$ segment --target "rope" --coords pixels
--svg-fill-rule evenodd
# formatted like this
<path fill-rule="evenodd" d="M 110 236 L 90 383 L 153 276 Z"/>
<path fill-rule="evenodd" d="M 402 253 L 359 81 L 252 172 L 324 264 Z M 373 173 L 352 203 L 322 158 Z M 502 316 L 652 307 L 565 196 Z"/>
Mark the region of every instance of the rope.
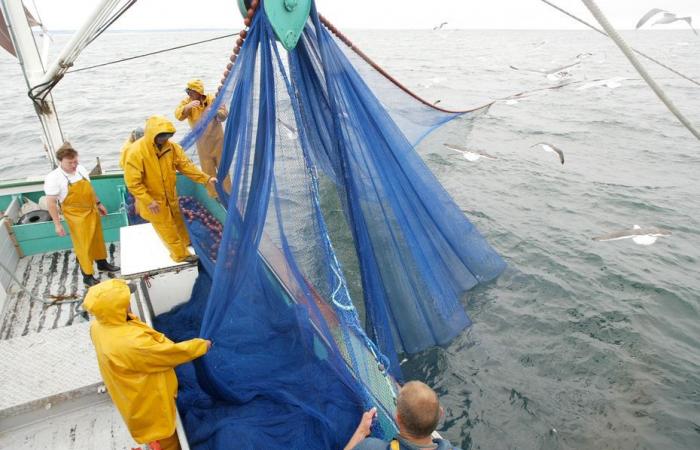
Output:
<path fill-rule="evenodd" d="M 492 104 L 493 102 L 468 110 L 450 110 L 439 107 L 422 98 L 406 87 L 387 72 L 357 47 L 331 23 L 323 16 L 319 14 L 319 18 L 322 24 L 342 42 L 367 63 L 388 80 L 412 97 L 425 105 L 432 108 L 446 113 L 461 114 L 474 111 L 483 108 Z"/>
<path fill-rule="evenodd" d="M 53 306 L 63 304 L 75 303 L 79 303 L 83 301 L 83 299 L 64 299 L 58 298 L 53 301 L 49 301 L 39 297 L 34 296 L 16 277 L 13 271 L 10 270 L 4 263 L 0 262 L 0 266 L 11 278 L 23 292 L 25 292 L 30 300 L 39 302 L 49 306 Z"/>
<path fill-rule="evenodd" d="M 547 0 L 539 0 L 577 21 L 592 29 L 602 35 L 607 37 L 611 37 L 606 32 L 602 30 L 582 19 L 572 14 Z M 700 86 L 700 82 L 693 79 L 657 60 L 649 56 L 644 53 L 633 48 L 631 48 L 632 51 L 652 62 L 685 79 L 690 82 Z"/>
<path fill-rule="evenodd" d="M 70 70 L 66 73 L 75 73 L 92 69 L 109 65 L 141 58 L 158 54 L 180 49 L 192 46 L 210 42 L 239 35 L 239 32 L 237 32 L 191 43 L 168 48 L 156 51 L 116 60 L 81 68 Z"/>
<path fill-rule="evenodd" d="M 637 71 L 666 106 L 689 131 L 700 141 L 700 134 L 678 109 L 674 105 L 661 88 L 653 79 L 635 56 L 630 48 L 609 22 L 605 16 L 596 4 L 594 0 L 581 0 L 583 2 L 610 37 L 614 41 Z"/>

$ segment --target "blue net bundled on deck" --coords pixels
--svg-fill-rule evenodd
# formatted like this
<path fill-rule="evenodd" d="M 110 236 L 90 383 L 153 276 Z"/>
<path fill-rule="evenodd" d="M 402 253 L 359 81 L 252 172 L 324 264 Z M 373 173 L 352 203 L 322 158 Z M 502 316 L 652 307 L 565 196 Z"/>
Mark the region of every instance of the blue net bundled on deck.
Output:
<path fill-rule="evenodd" d="M 193 448 L 230 448 L 232 441 L 238 448 L 342 448 L 356 426 L 363 410 L 377 405 L 380 419 L 373 432 L 378 437 L 392 437 L 396 380 L 401 378 L 398 355 L 445 344 L 470 324 L 460 300 L 468 288 L 496 277 L 505 265 L 458 208 L 415 151 L 414 145 L 431 130 L 452 120 L 469 120 L 469 114 L 443 112 L 417 101 L 359 59 L 350 56 L 322 24 L 313 6 L 299 43 L 287 53 L 278 43 L 264 8 L 258 8 L 238 58 L 208 114 L 182 142 L 191 147 L 224 101 L 230 107 L 218 180 L 231 176 L 232 192 L 218 191 L 227 211 L 223 230 L 187 199 L 183 204 L 193 243 L 202 260 L 201 273 L 190 302 L 159 318 L 157 325 L 176 340 L 200 335 L 215 342 L 208 355 L 177 370 L 181 383 L 178 404 Z M 364 310 L 364 328 L 357 310 Z"/>

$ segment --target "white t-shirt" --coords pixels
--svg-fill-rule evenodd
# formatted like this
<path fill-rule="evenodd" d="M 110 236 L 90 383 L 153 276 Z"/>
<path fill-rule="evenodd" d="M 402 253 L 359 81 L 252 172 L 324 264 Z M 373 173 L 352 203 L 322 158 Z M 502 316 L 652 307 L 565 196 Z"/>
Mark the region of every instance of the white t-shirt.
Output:
<path fill-rule="evenodd" d="M 83 179 L 90 180 L 88 171 L 82 166 L 78 165 L 74 174 L 70 175 L 66 173 L 59 167 L 50 172 L 46 177 L 44 183 L 44 191 L 46 195 L 57 195 L 59 201 L 63 202 L 68 193 L 68 188 L 69 182 L 72 184 L 77 182 Z"/>

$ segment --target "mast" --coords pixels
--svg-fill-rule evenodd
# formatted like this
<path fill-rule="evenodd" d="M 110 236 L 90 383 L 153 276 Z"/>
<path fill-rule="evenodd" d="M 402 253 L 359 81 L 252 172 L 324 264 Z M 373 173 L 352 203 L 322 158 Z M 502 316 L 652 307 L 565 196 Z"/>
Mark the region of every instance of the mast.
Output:
<path fill-rule="evenodd" d="M 2 0 L 0 4 L 7 23 L 9 32 L 29 90 L 36 86 L 44 75 L 44 66 L 29 23 L 21 0 Z M 64 142 L 63 135 L 57 115 L 52 97 L 49 90 L 42 98 L 33 99 L 35 111 L 42 125 L 42 139 L 47 155 L 52 167 L 56 167 L 55 152 Z"/>
<path fill-rule="evenodd" d="M 42 138 L 47 155 L 52 167 L 56 167 L 55 152 L 63 144 L 64 139 L 52 97 L 51 91 L 78 57 L 81 51 L 121 14 L 133 4 L 135 0 L 126 2 L 117 16 L 111 16 L 112 12 L 123 0 L 102 0 L 97 3 L 93 11 L 57 57 L 51 64 L 44 65 L 23 5 L 22 0 L 0 0 L 0 4 L 8 25 L 9 32 L 28 87 L 28 94 L 34 104 L 35 110 L 42 125 Z"/>

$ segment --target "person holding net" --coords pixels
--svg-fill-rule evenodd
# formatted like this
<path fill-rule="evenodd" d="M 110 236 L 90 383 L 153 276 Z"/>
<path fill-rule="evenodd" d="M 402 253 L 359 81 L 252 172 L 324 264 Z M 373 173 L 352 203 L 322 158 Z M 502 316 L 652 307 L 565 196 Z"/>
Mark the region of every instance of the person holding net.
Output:
<path fill-rule="evenodd" d="M 149 444 L 150 449 L 175 450 L 180 449 L 176 428 L 176 401 L 178 381 L 174 368 L 204 355 L 211 347 L 211 341 L 199 337 L 176 343 L 138 319 L 130 310 L 131 292 L 135 289 L 122 279 L 110 279 L 90 288 L 82 306 L 95 318 L 90 327 L 90 335 L 95 348 L 99 369 L 109 394 L 125 422 L 131 435 L 138 443 Z"/>
<path fill-rule="evenodd" d="M 445 439 L 433 438 L 432 434 L 436 429 L 444 411 L 434 390 L 420 381 L 410 381 L 403 386 L 398 394 L 395 420 L 400 432 L 395 438 L 388 442 L 372 437 L 368 437 L 372 423 L 376 414 L 376 407 L 364 413 L 356 431 L 343 450 L 406 450 L 425 449 L 448 450 L 460 450 Z"/>
<path fill-rule="evenodd" d="M 128 148 L 124 168 L 124 177 L 128 190 L 136 200 L 136 207 L 140 216 L 152 224 L 154 229 L 170 252 L 170 257 L 176 262 L 194 262 L 198 258 L 189 252 L 190 238 L 180 210 L 176 188 L 177 172 L 181 173 L 197 183 L 205 184 L 209 189 L 214 189 L 217 179 L 202 172 L 186 157 L 182 148 L 179 144 L 170 141 L 176 130 L 172 123 L 163 116 L 152 116 L 147 120 L 143 138 L 137 140 Z"/>
<path fill-rule="evenodd" d="M 215 117 L 204 130 L 196 143 L 200 164 L 203 172 L 215 178 L 221 159 L 224 135 L 222 124 L 228 116 L 227 108 L 222 105 L 218 109 Z M 203 117 L 214 101 L 214 96 L 205 92 L 203 82 L 197 78 L 188 82 L 185 90 L 187 97 L 183 99 L 175 110 L 174 116 L 181 121 L 187 119 L 191 128 L 194 129 L 196 125 Z M 230 192 L 231 188 L 230 176 L 223 180 L 223 187 L 226 192 Z M 208 187 L 207 190 L 210 196 L 214 198 L 218 197 L 216 190 L 212 187 Z"/>

